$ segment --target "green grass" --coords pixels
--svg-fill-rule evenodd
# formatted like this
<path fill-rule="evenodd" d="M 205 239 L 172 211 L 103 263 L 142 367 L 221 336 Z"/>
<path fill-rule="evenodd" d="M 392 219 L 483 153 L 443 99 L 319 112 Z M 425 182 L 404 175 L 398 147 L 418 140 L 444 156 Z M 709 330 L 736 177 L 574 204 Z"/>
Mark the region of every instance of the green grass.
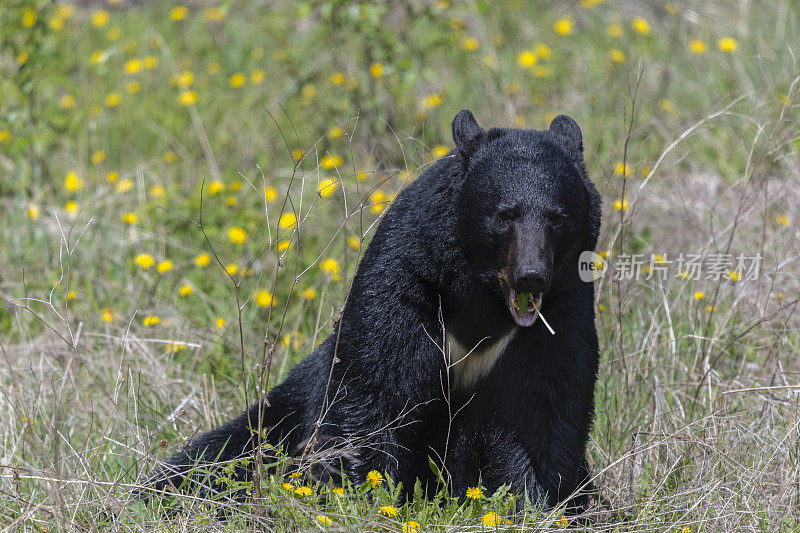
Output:
<path fill-rule="evenodd" d="M 227 420 L 268 385 L 276 383 L 329 332 L 347 294 L 349 281 L 382 211 L 401 187 L 418 176 L 442 148 L 450 148 L 449 122 L 461 108 L 472 108 L 481 124 L 542 128 L 559 112 L 573 116 L 583 128 L 587 169 L 604 196 L 605 212 L 599 250 L 660 255 L 760 252 L 764 258 L 759 279 L 598 281 L 598 320 L 603 358 L 597 392 L 597 417 L 588 454 L 607 503 L 590 514 L 597 531 L 665 531 L 800 530 L 798 404 L 798 207 L 797 49 L 800 21 L 790 0 L 751 4 L 739 2 L 580 2 L 555 8 L 547 2 L 417 2 L 394 8 L 344 1 L 190 3 L 183 20 L 173 20 L 173 5 L 107 6 L 107 16 L 86 7 L 13 0 L 0 8 L 0 429 L 0 524 L 27 530 L 316 529 L 318 514 L 331 518 L 331 528 L 401 530 L 402 521 L 419 521 L 425 530 L 480 530 L 485 512 L 508 513 L 514 497 L 502 492 L 462 506 L 453 501 L 396 503 L 389 480 L 366 499 L 364 486 L 323 504 L 285 489 L 281 477 L 262 481 L 263 499 L 237 506 L 226 522 L 217 518 L 231 504 L 176 496 L 144 504 L 133 497 L 138 479 L 189 437 Z M 545 530 L 561 526 L 561 511 L 520 515 L 503 527 Z M 559 36 L 554 25 L 564 17 L 573 22 L 571 34 Z M 280 216 L 292 213 L 301 221 L 298 227 L 280 227 Z M 136 260 L 141 253 L 152 256 L 156 264 L 144 270 Z M 381 505 L 398 505 L 397 518 L 380 514 Z M 722 38 L 735 39 L 733 52 L 718 49 Z M 690 52 L 693 39 L 707 46 L 701 55 Z M 232 228 L 243 228 L 247 237 L 233 243 Z M 194 263 L 199 254 L 211 255 L 207 267 Z M 523 66 L 526 51 L 534 52 L 536 64 Z M 221 266 L 236 264 L 239 272 L 228 277 Z"/>

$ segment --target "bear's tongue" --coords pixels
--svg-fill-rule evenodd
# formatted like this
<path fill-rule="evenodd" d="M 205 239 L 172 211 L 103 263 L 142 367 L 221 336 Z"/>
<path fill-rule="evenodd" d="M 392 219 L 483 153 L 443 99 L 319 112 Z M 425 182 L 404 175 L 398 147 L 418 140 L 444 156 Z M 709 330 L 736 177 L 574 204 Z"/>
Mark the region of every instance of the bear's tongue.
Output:
<path fill-rule="evenodd" d="M 539 308 L 541 304 L 542 292 L 535 295 L 528 293 L 517 293 L 514 289 L 510 289 L 509 296 L 509 308 L 514 319 L 517 324 L 522 327 L 529 327 L 535 322 L 539 315 Z"/>

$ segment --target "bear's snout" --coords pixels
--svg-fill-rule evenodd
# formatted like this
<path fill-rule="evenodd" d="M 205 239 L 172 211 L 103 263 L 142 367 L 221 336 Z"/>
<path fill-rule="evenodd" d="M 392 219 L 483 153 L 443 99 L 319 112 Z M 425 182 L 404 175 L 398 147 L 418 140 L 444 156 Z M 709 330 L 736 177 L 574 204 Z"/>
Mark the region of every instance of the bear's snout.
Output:
<path fill-rule="evenodd" d="M 513 284 L 517 292 L 539 293 L 543 292 L 549 281 L 549 272 L 542 264 L 535 266 L 531 266 L 523 267 L 517 270 Z"/>

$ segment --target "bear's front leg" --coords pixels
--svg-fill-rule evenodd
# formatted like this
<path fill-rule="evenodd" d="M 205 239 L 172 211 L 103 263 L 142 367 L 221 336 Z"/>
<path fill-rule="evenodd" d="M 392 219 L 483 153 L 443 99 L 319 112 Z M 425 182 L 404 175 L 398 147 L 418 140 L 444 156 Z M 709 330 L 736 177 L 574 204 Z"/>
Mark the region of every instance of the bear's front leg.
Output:
<path fill-rule="evenodd" d="M 537 478 L 533 463 L 518 437 L 510 430 L 496 423 L 488 422 L 477 424 L 463 422 L 455 425 L 450 438 L 450 450 L 446 459 L 446 474 L 449 478 L 450 491 L 453 496 L 464 500 L 467 488 L 483 486 L 490 495 L 503 485 L 510 485 L 512 492 L 522 497 L 516 503 L 518 512 L 524 508 L 526 499 L 535 505 L 541 503 L 546 503 L 546 492 Z"/>

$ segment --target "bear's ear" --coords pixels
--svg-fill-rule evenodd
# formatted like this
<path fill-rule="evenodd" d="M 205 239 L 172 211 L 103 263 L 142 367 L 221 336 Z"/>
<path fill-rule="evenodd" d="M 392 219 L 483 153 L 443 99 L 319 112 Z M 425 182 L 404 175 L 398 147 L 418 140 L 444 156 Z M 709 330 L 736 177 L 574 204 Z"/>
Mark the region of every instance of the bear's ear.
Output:
<path fill-rule="evenodd" d="M 467 110 L 462 110 L 457 114 L 452 123 L 452 129 L 453 139 L 458 149 L 462 155 L 466 159 L 475 149 L 485 133 L 484 129 L 480 127 L 471 111 Z"/>
<path fill-rule="evenodd" d="M 559 115 L 553 119 L 549 127 L 550 131 L 555 134 L 569 153 L 578 159 L 582 159 L 583 147 L 581 130 L 577 123 L 570 117 L 565 115 Z"/>

